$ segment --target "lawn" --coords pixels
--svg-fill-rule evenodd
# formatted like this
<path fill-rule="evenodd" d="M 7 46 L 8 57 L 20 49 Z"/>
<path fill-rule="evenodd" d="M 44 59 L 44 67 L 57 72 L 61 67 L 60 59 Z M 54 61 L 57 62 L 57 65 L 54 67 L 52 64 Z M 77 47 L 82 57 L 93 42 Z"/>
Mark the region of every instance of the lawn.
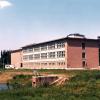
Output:
<path fill-rule="evenodd" d="M 0 91 L 0 100 L 100 100 L 100 71 L 93 70 L 91 71 L 86 70 L 84 71 L 74 71 L 58 70 L 39 70 L 40 73 L 48 73 L 55 74 L 53 73 L 59 74 L 72 75 L 73 77 L 68 81 L 66 81 L 65 85 L 61 86 L 50 86 L 46 87 L 44 86 L 36 88 L 32 88 L 31 85 L 26 82 L 28 84 L 24 86 L 18 86 L 18 87 L 11 90 Z M 21 82 L 21 78 L 24 81 L 25 78 L 30 79 L 30 76 L 25 77 L 23 76 L 15 76 L 17 77 L 13 80 L 17 80 L 17 82 Z"/>

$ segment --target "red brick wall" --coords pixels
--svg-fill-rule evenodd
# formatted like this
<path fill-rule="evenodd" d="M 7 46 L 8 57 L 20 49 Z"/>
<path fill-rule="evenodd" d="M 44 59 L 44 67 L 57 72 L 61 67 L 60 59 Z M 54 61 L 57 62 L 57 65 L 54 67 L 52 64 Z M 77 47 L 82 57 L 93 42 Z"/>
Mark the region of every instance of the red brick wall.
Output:
<path fill-rule="evenodd" d="M 98 47 L 98 43 L 95 41 L 88 41 L 80 39 L 75 40 L 77 39 L 75 39 L 71 39 L 73 40 L 68 40 L 67 56 L 68 57 L 67 60 L 67 64 L 68 68 L 83 68 L 82 63 L 82 51 L 83 53 L 82 47 L 82 43 L 85 43 L 86 45 L 86 49 L 84 51 L 86 54 L 86 60 L 85 58 L 86 63 L 86 67 L 89 68 L 93 68 L 98 67 L 99 63 Z"/>
<path fill-rule="evenodd" d="M 86 45 L 87 43 L 86 47 L 87 45 L 86 49 L 86 53 L 87 65 L 89 68 L 94 68 L 99 66 L 99 50 L 98 52 L 99 48 L 98 50 L 98 44 L 95 42 L 87 42 Z"/>
<path fill-rule="evenodd" d="M 68 68 L 80 68 L 81 67 L 82 69 L 82 61 L 81 60 L 82 56 L 82 52 L 81 43 L 78 41 L 73 41 L 69 40 L 68 42 L 67 55 L 67 64 Z"/>

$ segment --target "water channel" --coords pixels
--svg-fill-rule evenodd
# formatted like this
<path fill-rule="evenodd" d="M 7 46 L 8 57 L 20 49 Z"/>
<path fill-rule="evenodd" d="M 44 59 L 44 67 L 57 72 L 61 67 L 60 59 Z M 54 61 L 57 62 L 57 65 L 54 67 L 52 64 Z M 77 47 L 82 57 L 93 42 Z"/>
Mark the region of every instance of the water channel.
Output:
<path fill-rule="evenodd" d="M 0 91 L 3 90 L 7 90 L 8 89 L 7 84 L 3 83 L 0 83 Z"/>

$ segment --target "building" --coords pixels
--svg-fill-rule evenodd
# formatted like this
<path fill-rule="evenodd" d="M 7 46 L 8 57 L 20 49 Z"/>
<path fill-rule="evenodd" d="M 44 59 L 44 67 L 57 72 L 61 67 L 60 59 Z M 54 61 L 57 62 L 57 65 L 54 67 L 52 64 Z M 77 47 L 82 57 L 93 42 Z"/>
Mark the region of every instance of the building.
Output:
<path fill-rule="evenodd" d="M 71 34 L 66 37 L 63 38 L 50 41 L 39 43 L 24 46 L 19 50 L 14 50 L 16 51 L 12 52 L 11 59 L 11 63 L 17 67 L 19 68 L 34 69 L 95 69 L 99 68 L 100 62 L 100 40 L 99 38 L 95 39 L 89 39 L 84 36 L 85 35 L 75 34 Z"/>
<path fill-rule="evenodd" d="M 13 50 L 11 53 L 11 65 L 13 65 L 13 67 L 18 68 L 22 67 L 22 49 L 17 49 L 19 50 Z"/>

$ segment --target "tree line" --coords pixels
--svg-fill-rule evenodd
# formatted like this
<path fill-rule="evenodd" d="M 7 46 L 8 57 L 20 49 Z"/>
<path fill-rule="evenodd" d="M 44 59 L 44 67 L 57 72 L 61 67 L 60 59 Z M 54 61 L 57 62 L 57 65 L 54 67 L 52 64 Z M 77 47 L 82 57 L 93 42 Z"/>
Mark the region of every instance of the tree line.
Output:
<path fill-rule="evenodd" d="M 0 54 L 0 68 L 4 68 L 6 64 L 11 64 L 11 50 L 2 50 Z"/>

